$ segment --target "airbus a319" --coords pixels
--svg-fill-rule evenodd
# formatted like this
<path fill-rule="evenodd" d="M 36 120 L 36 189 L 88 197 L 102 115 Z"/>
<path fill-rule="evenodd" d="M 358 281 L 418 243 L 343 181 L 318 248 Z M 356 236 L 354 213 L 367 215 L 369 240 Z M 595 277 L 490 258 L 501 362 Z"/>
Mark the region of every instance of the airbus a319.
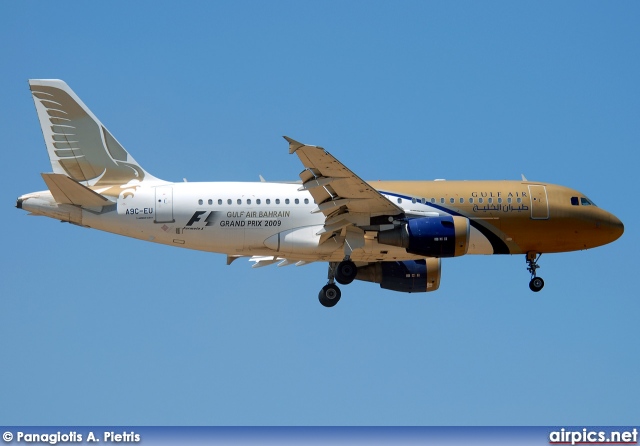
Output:
<path fill-rule="evenodd" d="M 166 245 L 226 254 L 227 264 L 246 256 L 258 267 L 274 264 L 299 266 L 314 262 L 328 262 L 328 280 L 319 293 L 319 303 L 330 308 L 340 300 L 341 292 L 336 283 L 346 285 L 356 280 L 379 283 L 382 288 L 403 292 L 430 292 L 440 288 L 441 259 L 471 254 L 519 254 L 525 256 L 530 277 L 529 288 L 537 293 L 545 284 L 537 272 L 540 254 L 585 250 L 612 242 L 621 236 L 625 227 L 614 215 L 596 206 L 585 194 L 563 186 L 534 181 L 474 181 L 364 181 L 323 148 L 304 144 L 287 137 L 289 153 L 297 155 L 303 166 L 299 182 L 170 182 L 158 179 L 142 168 L 62 80 L 30 80 L 29 82 L 53 172 L 41 174 L 49 190 L 26 194 L 17 199 L 17 207 L 29 212 L 86 227 Z"/>

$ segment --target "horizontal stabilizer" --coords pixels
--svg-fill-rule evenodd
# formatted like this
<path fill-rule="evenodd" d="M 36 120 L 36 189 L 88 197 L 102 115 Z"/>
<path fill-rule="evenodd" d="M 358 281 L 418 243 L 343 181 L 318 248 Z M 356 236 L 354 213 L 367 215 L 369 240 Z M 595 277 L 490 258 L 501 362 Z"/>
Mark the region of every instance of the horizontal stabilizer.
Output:
<path fill-rule="evenodd" d="M 63 174 L 49 173 L 43 173 L 42 176 L 56 202 L 60 204 L 70 204 L 85 207 L 100 207 L 113 203 L 105 197 L 84 186 L 76 181 Z"/>

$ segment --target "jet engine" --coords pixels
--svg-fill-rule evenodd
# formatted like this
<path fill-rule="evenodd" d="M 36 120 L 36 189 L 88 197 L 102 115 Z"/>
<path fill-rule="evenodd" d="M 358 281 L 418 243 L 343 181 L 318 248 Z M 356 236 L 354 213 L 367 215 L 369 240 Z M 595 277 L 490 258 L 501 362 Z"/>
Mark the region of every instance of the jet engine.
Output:
<path fill-rule="evenodd" d="M 374 263 L 358 268 L 356 279 L 359 280 L 379 283 L 381 288 L 402 292 L 425 292 L 434 291 L 438 289 L 440 283 L 441 267 L 441 260 L 438 258 L 427 258 L 427 259 L 404 261 L 378 262 Z"/>
<path fill-rule="evenodd" d="M 428 257 L 454 257 L 466 254 L 469 246 L 470 221 L 466 217 L 456 216 L 444 216 L 440 217 L 428 217 L 411 219 L 395 229 L 378 232 L 378 243 L 406 248 L 407 253 Z"/>

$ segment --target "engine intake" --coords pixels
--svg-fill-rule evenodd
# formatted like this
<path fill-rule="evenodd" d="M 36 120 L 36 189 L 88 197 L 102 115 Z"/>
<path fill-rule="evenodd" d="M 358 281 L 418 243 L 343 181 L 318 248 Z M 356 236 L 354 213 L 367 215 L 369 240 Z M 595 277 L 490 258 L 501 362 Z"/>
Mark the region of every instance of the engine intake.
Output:
<path fill-rule="evenodd" d="M 387 231 L 378 232 L 378 242 L 384 244 L 406 248 L 408 253 L 429 257 L 454 257 L 466 254 L 469 246 L 470 221 L 466 217 L 456 216 L 446 216 L 442 217 L 429 217 L 412 219 L 402 225 Z"/>
<path fill-rule="evenodd" d="M 440 283 L 441 265 L 441 260 L 437 258 L 428 258 L 419 260 L 384 262 L 370 263 L 369 265 L 358 268 L 356 279 L 359 280 L 379 283 L 381 288 L 402 292 L 425 292 L 434 291 L 438 289 Z"/>

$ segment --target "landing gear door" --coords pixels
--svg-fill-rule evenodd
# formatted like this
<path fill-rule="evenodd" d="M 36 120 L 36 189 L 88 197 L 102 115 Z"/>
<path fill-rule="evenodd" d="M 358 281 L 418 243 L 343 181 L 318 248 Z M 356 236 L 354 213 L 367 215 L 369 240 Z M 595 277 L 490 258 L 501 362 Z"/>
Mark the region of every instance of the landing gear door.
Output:
<path fill-rule="evenodd" d="M 172 187 L 166 186 L 155 187 L 155 218 L 154 223 L 171 223 L 175 222 L 173 215 L 173 198 Z"/>
<path fill-rule="evenodd" d="M 531 203 L 531 219 L 549 219 L 549 210 L 547 197 L 546 186 L 540 185 L 528 185 Z"/>

